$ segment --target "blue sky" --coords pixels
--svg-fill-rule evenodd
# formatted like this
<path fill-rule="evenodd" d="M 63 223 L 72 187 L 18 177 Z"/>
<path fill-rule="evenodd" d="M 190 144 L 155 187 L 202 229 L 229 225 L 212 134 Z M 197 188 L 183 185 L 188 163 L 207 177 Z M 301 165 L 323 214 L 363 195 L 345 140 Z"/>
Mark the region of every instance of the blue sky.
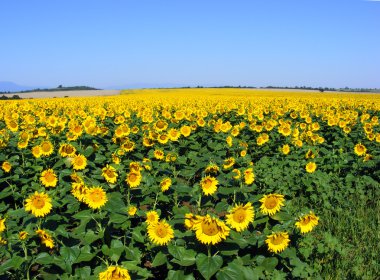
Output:
<path fill-rule="evenodd" d="M 169 0 L 90 0 L 45 1 L 41 0 L 0 1 L 0 81 L 11 81 L 18 84 L 34 86 L 85 85 L 100 87 L 167 86 L 225 85 L 260 86 L 275 85 L 279 86 L 380 87 L 380 1 L 348 0 Z"/>

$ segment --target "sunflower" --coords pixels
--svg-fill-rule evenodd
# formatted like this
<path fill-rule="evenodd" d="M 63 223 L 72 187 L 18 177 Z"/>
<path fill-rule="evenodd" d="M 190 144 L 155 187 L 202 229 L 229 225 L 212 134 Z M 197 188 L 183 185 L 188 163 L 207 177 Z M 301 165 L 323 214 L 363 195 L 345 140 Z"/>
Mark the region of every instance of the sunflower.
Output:
<path fill-rule="evenodd" d="M 244 176 L 245 184 L 250 185 L 254 182 L 255 178 L 253 171 L 253 168 L 249 168 L 244 171 Z"/>
<path fill-rule="evenodd" d="M 219 167 L 214 163 L 210 163 L 205 169 L 205 173 L 212 173 L 217 174 L 219 171 Z"/>
<path fill-rule="evenodd" d="M 355 154 L 359 156 L 363 156 L 365 155 L 367 150 L 365 146 L 363 144 L 359 143 L 360 144 L 356 144 L 354 148 L 354 150 Z"/>
<path fill-rule="evenodd" d="M 225 225 L 225 223 L 216 218 L 211 217 L 207 214 L 206 216 L 203 216 L 199 222 L 194 224 L 193 228 L 195 231 L 196 237 L 201 243 L 206 244 L 216 244 L 227 238 L 229 234 L 230 229 Z"/>
<path fill-rule="evenodd" d="M 7 173 L 9 173 L 12 168 L 12 166 L 10 162 L 6 161 L 2 163 L 2 166 L 1 166 L 3 170 Z"/>
<path fill-rule="evenodd" d="M 42 150 L 41 146 L 37 145 L 38 146 L 34 146 L 32 149 L 32 153 L 35 158 L 40 158 L 42 154 Z"/>
<path fill-rule="evenodd" d="M 247 229 L 250 222 L 253 222 L 254 216 L 254 209 L 251 203 L 249 202 L 244 205 L 235 205 L 235 207 L 231 210 L 229 212 L 226 216 L 227 219 L 226 222 L 232 228 L 239 232 L 244 230 Z"/>
<path fill-rule="evenodd" d="M 149 224 L 147 229 L 149 238 L 154 244 L 161 245 L 165 245 L 171 241 L 174 237 L 174 232 L 170 225 L 164 220 L 162 220 L 155 223 L 153 223 Z"/>
<path fill-rule="evenodd" d="M 269 251 L 274 253 L 278 253 L 283 251 L 283 250 L 287 248 L 290 241 L 289 236 L 287 232 L 281 232 L 277 233 L 274 233 L 266 237 L 268 238 L 264 241 L 267 243 Z"/>
<path fill-rule="evenodd" d="M 165 159 L 164 158 L 164 152 L 161 150 L 155 150 L 153 154 L 154 154 L 154 157 L 159 160 Z"/>
<path fill-rule="evenodd" d="M 307 164 L 305 168 L 308 173 L 312 173 L 315 172 L 315 171 L 317 167 L 316 163 L 312 162 L 311 162 L 307 163 Z"/>
<path fill-rule="evenodd" d="M 282 146 L 281 151 L 284 155 L 288 155 L 290 151 L 290 146 L 287 144 L 286 144 Z"/>
<path fill-rule="evenodd" d="M 70 144 L 61 144 L 59 150 L 59 154 L 63 157 L 73 157 L 75 156 L 76 148 Z"/>
<path fill-rule="evenodd" d="M 140 173 L 138 172 L 133 172 L 133 171 L 127 174 L 127 176 L 126 181 L 130 188 L 135 188 L 139 186 L 141 182 L 142 177 Z"/>
<path fill-rule="evenodd" d="M 42 155 L 47 156 L 51 155 L 53 152 L 54 147 L 53 146 L 51 142 L 49 141 L 44 141 L 39 145 L 41 146 L 42 154 Z"/>
<path fill-rule="evenodd" d="M 35 193 L 29 196 L 30 197 L 26 199 L 25 209 L 26 211 L 30 211 L 34 216 L 39 217 L 43 217 L 50 213 L 52 208 L 51 199 L 47 194 L 43 193 L 39 193 L 36 191 Z"/>
<path fill-rule="evenodd" d="M 239 180 L 241 177 L 241 173 L 239 169 L 234 169 L 232 171 L 233 175 L 232 178 L 236 179 L 234 180 Z"/>
<path fill-rule="evenodd" d="M 74 170 L 83 170 L 87 165 L 87 160 L 85 156 L 80 154 L 79 154 L 75 156 L 74 157 L 71 162 Z"/>
<path fill-rule="evenodd" d="M 315 226 L 318 225 L 319 217 L 317 217 L 311 210 L 310 213 L 303 216 L 299 218 L 299 220 L 294 224 L 300 229 L 301 233 L 306 233 L 312 231 Z"/>
<path fill-rule="evenodd" d="M 79 200 L 79 201 L 84 202 L 85 197 L 87 192 L 89 189 L 89 188 L 85 186 L 83 182 L 74 182 L 73 184 L 72 182 L 72 187 L 71 192 L 74 197 Z"/>
<path fill-rule="evenodd" d="M 233 157 L 229 157 L 231 158 L 228 158 L 224 160 L 223 169 L 228 169 L 232 167 L 235 163 L 235 159 Z"/>
<path fill-rule="evenodd" d="M 183 125 L 180 129 L 181 134 L 185 137 L 188 137 L 191 133 L 191 127 L 186 125 L 184 127 Z"/>
<path fill-rule="evenodd" d="M 6 219 L 4 218 L 5 219 L 0 219 L 0 233 L 2 233 L 6 228 L 5 223 Z"/>
<path fill-rule="evenodd" d="M 119 266 L 109 266 L 106 271 L 99 273 L 99 280 L 131 280 L 131 278 L 127 269 L 125 269 Z"/>
<path fill-rule="evenodd" d="M 283 202 L 285 200 L 283 195 L 279 194 L 267 194 L 269 195 L 265 195 L 259 200 L 262 204 L 260 207 L 261 212 L 264 214 L 274 215 L 276 212 L 280 211 L 281 206 L 284 206 Z"/>
<path fill-rule="evenodd" d="M 105 205 L 108 200 L 107 197 L 106 192 L 100 187 L 92 187 L 87 190 L 84 197 L 84 202 L 92 209 L 98 209 Z"/>
<path fill-rule="evenodd" d="M 160 185 L 162 193 L 163 192 L 167 191 L 170 187 L 172 183 L 171 179 L 169 178 L 163 178 L 165 179 L 161 180 Z"/>
<path fill-rule="evenodd" d="M 26 231 L 23 231 L 19 232 L 19 238 L 20 240 L 24 240 L 28 238 L 28 233 Z"/>
<path fill-rule="evenodd" d="M 153 210 L 146 213 L 146 222 L 148 225 L 153 224 L 159 221 L 159 216 L 157 212 Z"/>
<path fill-rule="evenodd" d="M 130 162 L 129 167 L 130 171 L 133 172 L 140 173 L 140 172 L 143 168 L 141 166 L 139 162 Z"/>
<path fill-rule="evenodd" d="M 211 195 L 215 193 L 217 189 L 218 181 L 216 178 L 210 176 L 206 176 L 201 180 L 200 184 L 202 188 L 203 193 L 206 195 Z"/>
<path fill-rule="evenodd" d="M 36 229 L 36 234 L 40 237 L 41 241 L 41 243 L 45 245 L 47 247 L 52 249 L 53 247 L 54 249 L 54 241 L 49 233 L 48 234 L 45 230 L 39 229 L 37 231 Z"/>
<path fill-rule="evenodd" d="M 114 184 L 117 180 L 118 175 L 115 168 L 107 164 L 102 170 L 102 175 L 108 183 Z"/>
<path fill-rule="evenodd" d="M 52 169 L 47 169 L 41 173 L 40 180 L 42 184 L 46 187 L 56 187 L 58 181 L 57 176 Z"/>
<path fill-rule="evenodd" d="M 134 206 L 129 206 L 128 210 L 127 210 L 129 215 L 132 216 L 134 216 L 136 214 L 137 210 L 138 209 Z"/>
<path fill-rule="evenodd" d="M 171 141 L 177 141 L 181 135 L 181 134 L 177 129 L 173 128 L 171 128 L 168 132 L 168 136 Z"/>
<path fill-rule="evenodd" d="M 185 213 L 185 219 L 184 223 L 186 228 L 190 230 L 194 230 L 194 225 L 202 221 L 203 217 L 198 215 L 195 215 L 191 213 L 187 213 L 186 215 Z"/>
<path fill-rule="evenodd" d="M 7 243 L 7 241 L 0 236 L 0 247 L 2 245 L 6 245 Z"/>

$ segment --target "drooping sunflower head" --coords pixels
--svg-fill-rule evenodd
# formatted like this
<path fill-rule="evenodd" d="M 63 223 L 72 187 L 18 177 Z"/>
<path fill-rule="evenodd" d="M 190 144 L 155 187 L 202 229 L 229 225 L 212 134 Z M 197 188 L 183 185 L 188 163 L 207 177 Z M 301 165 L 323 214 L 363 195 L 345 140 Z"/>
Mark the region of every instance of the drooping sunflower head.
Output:
<path fill-rule="evenodd" d="M 73 157 L 75 155 L 76 149 L 75 147 L 70 144 L 61 144 L 59 150 L 59 154 L 63 157 Z"/>
<path fill-rule="evenodd" d="M 235 158 L 231 157 L 229 158 L 228 158 L 224 160 L 223 169 L 228 169 L 232 167 L 235 163 Z"/>
<path fill-rule="evenodd" d="M 226 239 L 229 234 L 230 230 L 225 224 L 225 223 L 216 218 L 207 215 L 203 217 L 199 223 L 195 223 L 193 227 L 195 231 L 196 237 L 201 243 L 206 244 L 216 244 Z"/>
<path fill-rule="evenodd" d="M 84 198 L 84 202 L 92 209 L 98 209 L 105 205 L 108 200 L 106 193 L 101 187 L 90 187 L 86 192 Z"/>
<path fill-rule="evenodd" d="M 88 186 L 87 188 L 83 182 L 73 182 L 71 192 L 73 196 L 77 199 L 82 202 L 84 202 L 86 194 L 89 189 Z"/>
<path fill-rule="evenodd" d="M 232 209 L 229 212 L 226 216 L 227 219 L 226 222 L 229 226 L 239 232 L 244 230 L 248 228 L 249 224 L 249 223 L 253 222 L 254 216 L 254 209 L 251 203 L 249 202 L 244 205 L 237 205 Z"/>
<path fill-rule="evenodd" d="M 206 176 L 201 180 L 200 184 L 202 188 L 203 193 L 206 195 L 211 195 L 215 193 L 217 189 L 218 181 L 216 178 L 210 176 Z"/>
<path fill-rule="evenodd" d="M 54 241 L 52 237 L 49 233 L 44 230 L 40 229 L 38 229 L 37 231 L 36 229 L 36 234 L 40 237 L 41 241 L 41 243 L 45 245 L 47 247 L 52 249 L 53 247 L 54 249 Z"/>
<path fill-rule="evenodd" d="M 249 168 L 244 171 L 244 178 L 245 184 L 250 185 L 254 182 L 255 178 L 253 171 L 253 168 Z"/>
<path fill-rule="evenodd" d="M 24 231 L 20 231 L 18 236 L 20 240 L 24 240 L 28 238 L 28 232 Z"/>
<path fill-rule="evenodd" d="M 41 173 L 40 180 L 42 184 L 46 187 L 56 187 L 58 181 L 57 176 L 54 172 L 53 169 L 47 169 Z"/>
<path fill-rule="evenodd" d="M 284 206 L 284 196 L 280 194 L 267 194 L 269 195 L 265 195 L 259 200 L 262 204 L 260 207 L 261 212 L 264 214 L 274 215 L 276 212 L 280 211 L 281 206 Z"/>
<path fill-rule="evenodd" d="M 131 278 L 128 270 L 119 266 L 109 266 L 106 271 L 99 273 L 99 280 L 131 280 Z"/>
<path fill-rule="evenodd" d="M 149 238 L 152 242 L 158 245 L 165 245 L 171 241 L 174 237 L 174 232 L 170 225 L 164 220 L 162 220 L 155 223 L 153 223 L 149 224 L 147 229 Z"/>
<path fill-rule="evenodd" d="M 205 168 L 205 173 L 209 174 L 210 173 L 217 174 L 219 172 L 219 168 L 218 165 L 212 162 Z"/>
<path fill-rule="evenodd" d="M 50 213 L 50 212 L 52 208 L 51 199 L 47 194 L 43 193 L 39 193 L 36 191 L 35 193 L 31 195 L 26 199 L 25 210 L 31 212 L 34 216 L 39 217 L 43 217 Z"/>
<path fill-rule="evenodd" d="M 297 228 L 302 232 L 300 233 L 307 233 L 313 230 L 313 229 L 317 224 L 318 226 L 319 217 L 317 217 L 311 210 L 310 213 L 303 216 L 299 218 L 299 219 L 295 224 Z"/>
<path fill-rule="evenodd" d="M 194 225 L 202 221 L 203 217 L 198 215 L 195 215 L 191 213 L 187 213 L 186 215 L 185 213 L 185 218 L 184 223 L 185 227 L 190 230 L 194 230 Z"/>
<path fill-rule="evenodd" d="M 160 183 L 161 191 L 164 192 L 168 190 L 172 184 L 172 182 L 170 178 L 164 178 Z"/>
<path fill-rule="evenodd" d="M 277 253 L 281 252 L 287 248 L 290 241 L 289 236 L 287 232 L 277 232 L 279 233 L 274 233 L 266 237 L 268 238 L 264 241 L 267 243 L 268 247 L 268 249 L 270 252 Z"/>

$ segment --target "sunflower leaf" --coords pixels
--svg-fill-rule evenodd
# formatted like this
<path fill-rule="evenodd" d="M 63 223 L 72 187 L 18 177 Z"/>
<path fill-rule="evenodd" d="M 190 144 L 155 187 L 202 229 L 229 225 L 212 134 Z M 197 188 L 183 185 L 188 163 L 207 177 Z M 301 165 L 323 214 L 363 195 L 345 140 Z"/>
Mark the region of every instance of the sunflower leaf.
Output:
<path fill-rule="evenodd" d="M 196 265 L 198 270 L 206 280 L 210 279 L 221 267 L 223 263 L 223 259 L 221 256 L 217 255 L 210 257 L 212 256 L 207 256 L 204 254 L 198 254 L 197 258 L 196 259 Z"/>

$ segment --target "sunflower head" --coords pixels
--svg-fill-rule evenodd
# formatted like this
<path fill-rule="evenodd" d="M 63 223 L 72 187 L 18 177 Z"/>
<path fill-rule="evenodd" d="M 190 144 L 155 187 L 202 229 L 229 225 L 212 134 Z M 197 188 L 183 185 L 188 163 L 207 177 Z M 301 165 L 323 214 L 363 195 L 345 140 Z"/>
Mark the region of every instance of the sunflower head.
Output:
<path fill-rule="evenodd" d="M 305 168 L 308 173 L 312 173 L 315 172 L 316 168 L 317 168 L 317 166 L 315 162 L 309 162 L 307 163 Z"/>
<path fill-rule="evenodd" d="M 85 156 L 80 154 L 75 156 L 74 157 L 71 162 L 74 170 L 84 170 L 87 165 L 87 160 Z"/>
<path fill-rule="evenodd" d="M 217 189 L 218 181 L 216 178 L 210 176 L 206 176 L 201 180 L 200 184 L 202 188 L 203 193 L 206 195 L 211 195 L 215 193 Z"/>
<path fill-rule="evenodd" d="M 36 229 L 36 234 L 40 237 L 41 241 L 41 243 L 45 245 L 47 247 L 52 249 L 53 247 L 54 249 L 54 241 L 52 237 L 49 233 L 44 230 L 40 229 L 38 229 L 37 231 Z"/>
<path fill-rule="evenodd" d="M 7 173 L 9 173 L 12 168 L 12 166 L 10 162 L 6 161 L 5 160 L 2 164 L 2 166 L 1 166 L 3 170 Z"/>
<path fill-rule="evenodd" d="M 87 190 L 84 197 L 84 202 L 92 209 L 98 209 L 105 205 L 108 200 L 106 193 L 101 187 L 92 187 Z"/>
<path fill-rule="evenodd" d="M 118 175 L 115 168 L 107 164 L 102 170 L 102 175 L 105 179 L 107 182 L 112 184 L 116 183 Z"/>
<path fill-rule="evenodd" d="M 229 226 L 239 232 L 244 230 L 248 228 L 250 222 L 253 222 L 254 216 L 254 209 L 251 203 L 249 202 L 244 205 L 237 205 L 232 209 L 229 212 L 226 216 L 227 219 L 226 222 Z"/>
<path fill-rule="evenodd" d="M 264 241 L 266 242 L 268 246 L 268 250 L 271 252 L 276 253 L 282 252 L 283 250 L 287 248 L 290 241 L 289 236 L 287 232 L 281 232 L 277 233 L 274 233 L 266 237 L 268 238 Z"/>
<path fill-rule="evenodd" d="M 169 178 L 163 178 L 165 179 L 161 180 L 160 185 L 162 193 L 163 192 L 167 191 L 170 187 L 172 183 L 171 179 Z"/>
<path fill-rule="evenodd" d="M 50 212 L 52 208 L 51 199 L 47 194 L 43 193 L 39 193 L 36 191 L 35 193 L 31 195 L 26 199 L 25 210 L 31 212 L 34 216 L 39 217 L 43 217 L 50 213 Z"/>
<path fill-rule="evenodd" d="M 153 224 L 159 221 L 159 216 L 157 212 L 153 210 L 146 213 L 146 222 L 148 225 Z"/>
<path fill-rule="evenodd" d="M 206 244 L 216 244 L 227 238 L 229 234 L 230 230 L 223 222 L 216 218 L 207 215 L 202 217 L 199 222 L 195 223 L 193 227 L 195 231 L 196 237 L 201 243 Z"/>
<path fill-rule="evenodd" d="M 302 232 L 300 233 L 307 233 L 313 230 L 313 229 L 317 224 L 318 226 L 319 217 L 318 217 L 311 211 L 310 213 L 303 216 L 299 218 L 299 219 L 295 224 L 297 228 Z"/>
<path fill-rule="evenodd" d="M 133 172 L 129 172 L 127 175 L 126 181 L 130 188 L 135 188 L 139 186 L 142 178 L 141 173 L 131 171 Z"/>
<path fill-rule="evenodd" d="M 131 280 L 131 278 L 128 270 L 119 266 L 109 266 L 106 271 L 99 273 L 99 280 Z"/>
<path fill-rule="evenodd" d="M 363 144 L 359 143 L 360 144 L 356 144 L 354 148 L 354 150 L 355 154 L 359 156 L 363 156 L 365 155 L 367 150 L 365 146 Z"/>
<path fill-rule="evenodd" d="M 276 212 L 280 211 L 281 206 L 284 206 L 283 202 L 285 200 L 283 195 L 279 194 L 267 194 L 269 195 L 264 195 L 263 198 L 259 199 L 262 204 L 260 207 L 261 212 L 264 214 L 274 215 Z"/>
<path fill-rule="evenodd" d="M 58 181 L 57 176 L 54 172 L 53 169 L 47 169 L 41 173 L 40 180 L 42 184 L 46 187 L 56 187 Z"/>
<path fill-rule="evenodd" d="M 155 223 L 153 223 L 149 224 L 147 229 L 149 238 L 152 242 L 158 245 L 165 245 L 171 241 L 174 237 L 174 232 L 170 225 L 164 220 L 162 220 Z"/>

